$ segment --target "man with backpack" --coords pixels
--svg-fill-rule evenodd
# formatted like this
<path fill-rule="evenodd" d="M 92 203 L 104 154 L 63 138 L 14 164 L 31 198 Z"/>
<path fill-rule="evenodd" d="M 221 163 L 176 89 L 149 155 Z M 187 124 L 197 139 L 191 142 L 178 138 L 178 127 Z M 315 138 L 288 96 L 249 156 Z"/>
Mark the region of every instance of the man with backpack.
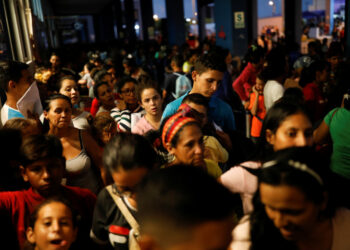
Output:
<path fill-rule="evenodd" d="M 176 55 L 172 57 L 170 65 L 173 72 L 168 75 L 165 80 L 163 92 L 163 97 L 165 101 L 165 103 L 169 103 L 176 99 L 180 97 L 190 90 L 191 90 L 192 86 L 190 79 L 182 72 L 183 59 L 180 55 Z"/>

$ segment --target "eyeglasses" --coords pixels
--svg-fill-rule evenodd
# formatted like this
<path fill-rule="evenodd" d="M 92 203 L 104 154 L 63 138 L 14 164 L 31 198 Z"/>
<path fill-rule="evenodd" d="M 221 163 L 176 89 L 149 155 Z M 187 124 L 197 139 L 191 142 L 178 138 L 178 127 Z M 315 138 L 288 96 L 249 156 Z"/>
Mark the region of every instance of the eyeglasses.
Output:
<path fill-rule="evenodd" d="M 124 188 L 124 190 L 119 190 L 117 186 L 114 184 L 112 185 L 113 189 L 113 193 L 114 193 L 119 196 L 122 197 L 122 196 L 128 198 L 129 198 L 134 194 L 136 193 L 136 187 L 131 188 L 127 187 Z"/>
<path fill-rule="evenodd" d="M 125 90 L 121 90 L 121 93 L 126 95 L 130 95 L 135 93 L 135 89 L 123 89 Z"/>

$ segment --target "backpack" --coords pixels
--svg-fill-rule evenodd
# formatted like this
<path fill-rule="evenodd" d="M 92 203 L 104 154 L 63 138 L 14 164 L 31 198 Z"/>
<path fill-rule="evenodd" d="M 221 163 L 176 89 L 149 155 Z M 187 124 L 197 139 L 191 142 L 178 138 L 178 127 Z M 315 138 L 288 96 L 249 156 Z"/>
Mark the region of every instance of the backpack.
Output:
<path fill-rule="evenodd" d="M 191 82 L 186 75 L 183 75 L 179 73 L 174 72 L 173 74 L 177 75 L 178 76 L 175 83 L 175 93 L 172 93 L 173 97 L 176 99 L 180 97 L 192 89 L 192 85 Z"/>

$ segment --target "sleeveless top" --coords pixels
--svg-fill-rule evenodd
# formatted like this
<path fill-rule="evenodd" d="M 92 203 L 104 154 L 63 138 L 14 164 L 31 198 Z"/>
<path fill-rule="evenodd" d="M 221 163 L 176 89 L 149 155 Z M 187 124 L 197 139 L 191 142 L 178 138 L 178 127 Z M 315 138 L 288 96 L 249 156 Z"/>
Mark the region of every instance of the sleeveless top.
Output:
<path fill-rule="evenodd" d="M 82 138 L 81 130 L 79 130 L 79 137 L 81 149 L 80 153 L 75 157 L 66 161 L 66 171 L 70 174 L 67 178 L 67 186 L 75 186 L 83 188 L 87 188 L 97 195 L 101 188 L 101 184 L 99 176 L 94 171 L 92 167 L 92 162 L 85 149 Z"/>

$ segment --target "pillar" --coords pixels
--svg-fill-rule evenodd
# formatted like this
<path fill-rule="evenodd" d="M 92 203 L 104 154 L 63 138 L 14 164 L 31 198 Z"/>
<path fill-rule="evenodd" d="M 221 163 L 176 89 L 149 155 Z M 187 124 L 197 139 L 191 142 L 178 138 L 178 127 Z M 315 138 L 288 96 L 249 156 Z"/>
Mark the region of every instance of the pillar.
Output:
<path fill-rule="evenodd" d="M 125 31 L 126 35 L 125 37 L 131 40 L 136 40 L 135 24 L 135 20 L 134 5 L 133 0 L 124 0 L 124 14 L 126 27 Z"/>
<path fill-rule="evenodd" d="M 215 0 L 214 14 L 216 27 L 216 44 L 222 47 L 229 49 L 234 56 L 239 56 L 243 57 L 246 52 L 248 48 L 248 32 L 250 23 L 248 14 L 249 10 L 247 1 L 223 0 Z"/>
<path fill-rule="evenodd" d="M 185 27 L 184 12 L 183 1 L 181 0 L 173 1 L 175 0 L 166 0 L 166 11 L 167 17 L 168 37 L 168 41 L 170 45 L 176 45 L 174 44 L 180 45 L 184 43 L 185 43 L 186 33 Z"/>
<path fill-rule="evenodd" d="M 285 0 L 284 3 L 284 7 L 285 27 L 285 31 L 286 41 L 292 41 L 298 43 L 299 45 L 301 41 L 302 29 L 302 22 L 301 24 L 302 16 L 302 0 L 295 0 L 291 1 L 289 0 Z"/>
<path fill-rule="evenodd" d="M 346 1 L 345 6 L 345 50 L 346 56 L 349 60 L 350 56 L 350 2 L 348 1 Z"/>
<path fill-rule="evenodd" d="M 152 0 L 141 0 L 140 3 L 141 10 L 142 26 L 143 39 L 146 40 L 150 39 L 149 38 L 149 28 L 153 28 L 154 30 L 153 10 L 152 5 Z"/>

